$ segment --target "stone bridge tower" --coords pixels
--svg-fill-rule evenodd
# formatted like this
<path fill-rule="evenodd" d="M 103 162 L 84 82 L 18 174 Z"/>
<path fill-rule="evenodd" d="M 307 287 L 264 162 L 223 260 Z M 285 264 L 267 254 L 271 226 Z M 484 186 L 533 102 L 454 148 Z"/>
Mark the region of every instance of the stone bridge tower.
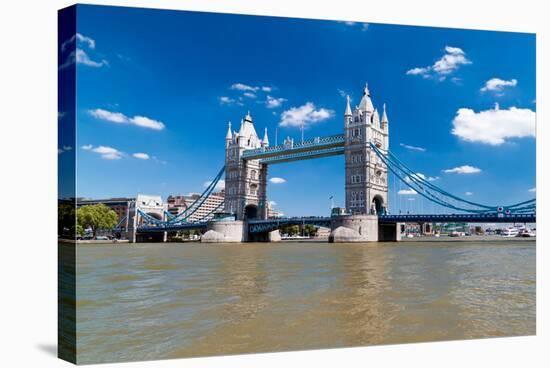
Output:
<path fill-rule="evenodd" d="M 267 165 L 259 163 L 259 160 L 243 160 L 241 157 L 244 150 L 261 148 L 269 145 L 266 128 L 263 140 L 260 140 L 256 132 L 251 115 L 247 112 L 238 132 L 231 130 L 231 124 L 230 122 L 226 136 L 225 169 L 225 197 L 224 212 L 236 214 L 236 220 L 244 220 L 254 218 L 259 218 L 263 219 L 267 218 L 267 201 L 266 197 L 267 181 Z"/>
<path fill-rule="evenodd" d="M 353 214 L 362 215 L 384 214 L 388 205 L 388 171 L 386 166 L 378 157 L 368 142 L 374 143 L 382 152 L 387 153 L 389 142 L 388 136 L 389 130 L 385 104 L 383 110 L 382 118 L 380 118 L 378 110 L 374 108 L 368 87 L 366 84 L 358 106 L 352 111 L 348 95 L 344 116 L 345 148 L 345 175 L 346 209 Z"/>

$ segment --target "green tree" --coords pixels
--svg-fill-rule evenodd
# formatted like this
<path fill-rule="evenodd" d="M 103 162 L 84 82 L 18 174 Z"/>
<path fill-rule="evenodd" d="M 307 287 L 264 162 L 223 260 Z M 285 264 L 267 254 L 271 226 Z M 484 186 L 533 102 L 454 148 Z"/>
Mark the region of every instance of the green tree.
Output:
<path fill-rule="evenodd" d="M 77 209 L 77 224 L 81 226 L 84 229 L 91 228 L 95 237 L 98 229 L 113 229 L 117 224 L 117 214 L 110 208 L 103 204 L 97 204 L 95 205 L 91 205 L 83 206 Z"/>
<path fill-rule="evenodd" d="M 305 224 L 304 227 L 304 235 L 307 236 L 311 236 L 309 237 L 315 236 L 317 232 L 317 228 L 313 225 L 309 224 Z"/>

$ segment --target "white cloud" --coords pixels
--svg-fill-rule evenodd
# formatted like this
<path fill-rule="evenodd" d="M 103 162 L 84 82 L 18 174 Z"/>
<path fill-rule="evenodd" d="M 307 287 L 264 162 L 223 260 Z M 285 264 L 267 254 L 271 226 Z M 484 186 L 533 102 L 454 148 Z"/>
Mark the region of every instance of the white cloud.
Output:
<path fill-rule="evenodd" d="M 161 122 L 147 117 L 141 116 L 135 116 L 130 118 L 123 114 L 118 112 L 113 112 L 102 109 L 95 109 L 93 110 L 89 110 L 89 113 L 94 117 L 98 119 L 121 124 L 130 124 L 150 129 L 157 130 L 161 130 L 165 128 L 165 125 Z"/>
<path fill-rule="evenodd" d="M 276 202 L 271 200 L 271 201 L 268 202 L 270 207 L 273 207 L 277 205 L 277 204 Z"/>
<path fill-rule="evenodd" d="M 481 169 L 478 168 L 473 166 L 468 165 L 465 165 L 457 167 L 450 169 L 446 169 L 442 171 L 446 173 L 466 174 L 471 174 L 480 173 Z"/>
<path fill-rule="evenodd" d="M 400 146 L 405 148 L 411 150 L 422 152 L 425 152 L 426 150 L 425 148 L 416 146 L 409 145 L 402 143 L 400 143 Z"/>
<path fill-rule="evenodd" d="M 96 61 L 92 60 L 84 50 L 78 48 L 70 53 L 67 58 L 64 64 L 60 65 L 60 69 L 63 69 L 72 65 L 76 63 L 88 66 L 93 67 L 99 68 L 100 67 L 109 65 L 109 63 L 104 59 L 100 61 Z"/>
<path fill-rule="evenodd" d="M 440 80 L 444 80 L 450 74 L 457 70 L 462 65 L 473 64 L 470 60 L 466 58 L 464 51 L 460 48 L 456 47 L 446 46 L 445 49 L 444 55 L 431 66 L 421 67 L 417 67 L 410 69 L 405 73 L 408 75 L 419 75 L 425 77 L 425 78 L 436 77 Z"/>
<path fill-rule="evenodd" d="M 223 96 L 219 97 L 220 104 L 224 104 L 229 105 L 235 102 L 235 100 L 227 96 Z"/>
<path fill-rule="evenodd" d="M 531 188 L 527 191 L 530 192 L 536 192 L 536 187 L 532 187 L 534 188 Z"/>
<path fill-rule="evenodd" d="M 398 195 L 415 195 L 418 193 L 415 190 L 411 189 L 403 189 L 398 191 Z"/>
<path fill-rule="evenodd" d="M 65 152 L 73 150 L 71 146 L 63 146 L 63 147 L 58 149 L 58 153 L 59 155 Z"/>
<path fill-rule="evenodd" d="M 156 130 L 161 130 L 165 127 L 163 123 L 159 121 L 142 116 L 133 116 L 135 117 L 129 119 L 129 122 L 133 124 L 138 126 Z"/>
<path fill-rule="evenodd" d="M 251 92 L 247 92 L 243 93 L 243 96 L 250 98 L 255 98 L 257 97 L 255 93 Z"/>
<path fill-rule="evenodd" d="M 261 89 L 264 92 L 268 92 L 266 93 L 272 92 L 273 88 L 269 86 L 262 86 Z"/>
<path fill-rule="evenodd" d="M 276 98 L 269 95 L 267 95 L 266 100 L 266 107 L 272 109 L 272 108 L 276 108 L 281 106 L 284 101 L 285 103 L 286 99 L 284 98 Z"/>
<path fill-rule="evenodd" d="M 77 33 L 63 43 L 60 50 L 64 51 L 71 45 L 75 44 L 76 40 L 76 48 L 72 49 L 64 63 L 60 66 L 60 70 L 75 64 L 80 64 L 92 67 L 98 68 L 104 66 L 108 66 L 109 64 L 107 60 L 103 59 L 99 61 L 93 60 L 82 47 L 77 46 L 82 46 L 87 48 L 90 50 L 94 50 L 96 45 L 95 40 L 89 37 L 79 33 Z"/>
<path fill-rule="evenodd" d="M 416 67 L 411 69 L 406 72 L 407 75 L 423 75 L 429 72 L 431 68 L 429 67 Z"/>
<path fill-rule="evenodd" d="M 286 183 L 286 179 L 278 177 L 273 177 L 269 179 L 269 182 L 275 184 L 279 184 Z"/>
<path fill-rule="evenodd" d="M 242 91 L 248 91 L 255 92 L 259 90 L 260 88 L 261 87 L 252 86 L 241 83 L 233 83 L 235 84 L 231 85 L 230 89 Z"/>
<path fill-rule="evenodd" d="M 342 98 L 346 98 L 346 97 L 348 94 L 345 90 L 341 89 L 337 89 L 338 93 Z"/>
<path fill-rule="evenodd" d="M 363 31 L 367 31 L 369 27 L 369 23 L 360 22 L 350 21 L 340 21 L 340 23 L 347 25 L 345 26 L 353 27 L 357 26 Z"/>
<path fill-rule="evenodd" d="M 79 43 L 83 44 L 86 46 L 91 49 L 95 49 L 95 40 L 89 37 L 82 35 L 84 34 L 77 33 L 77 34 L 72 36 L 71 38 L 62 43 L 61 50 L 65 51 L 67 47 L 76 41 Z"/>
<path fill-rule="evenodd" d="M 216 184 L 216 185 L 214 189 L 220 191 L 225 189 L 225 180 L 219 180 Z M 209 186 L 212 182 L 213 181 L 205 181 L 203 185 L 205 188 Z"/>
<path fill-rule="evenodd" d="M 496 105 L 495 109 L 488 110 L 477 112 L 468 108 L 462 108 L 458 110 L 453 122 L 452 134 L 453 134 L 466 141 L 483 143 L 493 145 L 499 145 L 505 143 L 507 139 L 514 138 L 535 137 L 536 115 L 534 111 L 527 109 L 512 107 L 502 110 Z"/>
<path fill-rule="evenodd" d="M 493 91 L 498 92 L 502 92 L 505 87 L 514 87 L 518 84 L 516 79 L 507 80 L 503 80 L 498 78 L 493 78 L 487 81 L 486 80 L 485 86 L 480 89 L 481 92 Z"/>
<path fill-rule="evenodd" d="M 114 148 L 106 146 L 97 146 L 99 147 L 91 148 L 90 151 L 91 151 L 98 154 L 104 159 L 110 160 L 114 160 L 121 159 L 124 154 L 120 151 Z"/>
<path fill-rule="evenodd" d="M 306 126 L 310 124 L 326 120 L 334 116 L 334 111 L 323 108 L 317 109 L 315 105 L 311 102 L 307 102 L 307 103 L 299 107 L 293 107 L 288 110 L 284 111 L 281 115 L 281 120 L 279 125 L 285 127 L 295 127 Z"/>
<path fill-rule="evenodd" d="M 148 154 L 144 153 L 134 153 L 132 156 L 135 158 L 143 160 L 149 160 L 150 158 L 150 156 Z"/>
<path fill-rule="evenodd" d="M 84 150 L 91 150 L 93 147 L 93 145 L 89 144 L 90 145 L 84 145 L 80 147 Z"/>
<path fill-rule="evenodd" d="M 472 196 L 474 194 L 472 192 L 468 191 L 464 193 L 466 194 L 464 195 L 468 196 Z"/>
<path fill-rule="evenodd" d="M 99 109 L 91 110 L 88 112 L 94 117 L 98 119 L 104 120 L 116 123 L 126 123 L 128 122 L 128 118 L 123 114 L 118 112 L 113 112 L 97 108 Z"/>

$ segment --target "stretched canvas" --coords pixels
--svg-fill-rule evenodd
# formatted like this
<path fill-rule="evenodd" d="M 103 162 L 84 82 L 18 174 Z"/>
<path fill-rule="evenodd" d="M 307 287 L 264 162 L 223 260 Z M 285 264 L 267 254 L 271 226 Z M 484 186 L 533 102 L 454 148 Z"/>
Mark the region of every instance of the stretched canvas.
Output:
<path fill-rule="evenodd" d="M 536 333 L 535 67 L 535 34 L 368 23 L 348 20 L 322 20 L 87 5 L 75 5 L 59 11 L 58 65 L 59 255 L 59 358 L 81 364 L 176 358 L 529 335 Z"/>

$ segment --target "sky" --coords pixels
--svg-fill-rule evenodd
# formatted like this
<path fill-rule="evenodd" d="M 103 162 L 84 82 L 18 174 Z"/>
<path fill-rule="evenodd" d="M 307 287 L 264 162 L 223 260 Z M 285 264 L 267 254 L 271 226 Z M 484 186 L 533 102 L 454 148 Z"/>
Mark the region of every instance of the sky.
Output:
<path fill-rule="evenodd" d="M 77 89 L 77 136 L 75 146 L 59 145 L 60 162 L 69 151 L 77 153 L 77 193 L 79 197 L 100 198 L 146 194 L 168 195 L 201 192 L 224 164 L 225 136 L 229 120 L 236 130 L 248 110 L 260 136 L 267 127 L 271 145 L 289 135 L 299 141 L 303 124 L 305 138 L 342 133 L 346 94 L 357 105 L 367 82 L 375 105 L 380 111 L 386 103 L 390 134 L 390 150 L 408 165 L 451 193 L 488 205 L 515 203 L 535 197 L 535 34 L 527 34 L 364 23 L 79 5 L 77 13 L 77 35 L 62 42 L 60 72 L 76 67 Z M 269 166 L 268 198 L 286 215 L 328 215 L 331 204 L 344 206 L 344 157 L 332 157 Z M 438 211 L 418 195 L 407 193 L 405 184 L 390 183 L 389 209 L 422 212 Z M 63 110 L 58 117 L 63 124 Z"/>

